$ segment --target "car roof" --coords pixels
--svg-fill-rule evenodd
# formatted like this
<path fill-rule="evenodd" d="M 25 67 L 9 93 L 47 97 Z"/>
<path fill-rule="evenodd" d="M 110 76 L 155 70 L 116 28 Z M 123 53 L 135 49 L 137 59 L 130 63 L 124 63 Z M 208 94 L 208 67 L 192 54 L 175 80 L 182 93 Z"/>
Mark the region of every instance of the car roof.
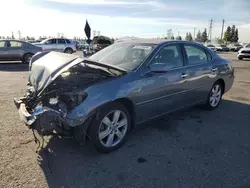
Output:
<path fill-rule="evenodd" d="M 25 42 L 25 41 L 14 39 L 0 39 L 0 41 L 12 41 L 21 42 Z"/>
<path fill-rule="evenodd" d="M 199 43 L 191 41 L 180 40 L 176 40 L 160 39 L 129 39 L 127 40 L 118 40 L 114 43 L 125 43 L 142 44 L 153 44 L 157 45 L 161 44 L 174 43 L 182 42 L 180 43 L 195 44 L 201 46 L 203 46 Z"/>

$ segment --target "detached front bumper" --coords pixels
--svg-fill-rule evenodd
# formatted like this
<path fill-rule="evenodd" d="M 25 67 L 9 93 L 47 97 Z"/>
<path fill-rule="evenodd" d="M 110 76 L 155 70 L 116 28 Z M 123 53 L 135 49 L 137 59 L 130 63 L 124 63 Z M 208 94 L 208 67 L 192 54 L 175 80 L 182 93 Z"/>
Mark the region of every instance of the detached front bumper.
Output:
<path fill-rule="evenodd" d="M 28 112 L 24 103 L 22 99 L 19 99 L 15 98 L 14 100 L 14 104 L 15 104 L 18 110 L 19 115 L 21 120 L 30 128 L 31 128 L 31 125 L 35 122 L 36 118 L 36 117 L 32 115 Z"/>

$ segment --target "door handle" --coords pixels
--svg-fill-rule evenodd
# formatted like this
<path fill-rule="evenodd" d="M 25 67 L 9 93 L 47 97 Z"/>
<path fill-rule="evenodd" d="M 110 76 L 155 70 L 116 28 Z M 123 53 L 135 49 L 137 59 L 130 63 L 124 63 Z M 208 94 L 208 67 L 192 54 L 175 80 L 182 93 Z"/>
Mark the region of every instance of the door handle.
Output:
<path fill-rule="evenodd" d="M 218 68 L 212 68 L 211 71 L 214 72 L 218 70 Z"/>
<path fill-rule="evenodd" d="M 188 74 L 184 74 L 184 72 L 181 76 L 181 78 L 185 78 L 188 77 Z"/>

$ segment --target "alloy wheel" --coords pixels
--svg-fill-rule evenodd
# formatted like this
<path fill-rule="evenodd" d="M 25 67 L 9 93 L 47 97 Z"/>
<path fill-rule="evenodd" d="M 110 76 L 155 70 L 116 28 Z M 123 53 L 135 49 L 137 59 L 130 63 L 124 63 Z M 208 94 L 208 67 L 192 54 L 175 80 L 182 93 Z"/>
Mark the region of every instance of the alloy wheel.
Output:
<path fill-rule="evenodd" d="M 209 100 L 210 104 L 212 107 L 216 107 L 219 103 L 221 99 L 222 92 L 221 87 L 219 84 L 215 84 L 217 85 L 214 85 L 211 91 L 211 92 Z"/>
<path fill-rule="evenodd" d="M 100 141 L 103 146 L 108 147 L 113 147 L 120 143 L 123 139 L 126 134 L 128 127 L 128 118 L 126 114 L 123 111 L 119 110 L 114 110 L 105 116 L 101 122 L 99 128 L 98 136 Z"/>

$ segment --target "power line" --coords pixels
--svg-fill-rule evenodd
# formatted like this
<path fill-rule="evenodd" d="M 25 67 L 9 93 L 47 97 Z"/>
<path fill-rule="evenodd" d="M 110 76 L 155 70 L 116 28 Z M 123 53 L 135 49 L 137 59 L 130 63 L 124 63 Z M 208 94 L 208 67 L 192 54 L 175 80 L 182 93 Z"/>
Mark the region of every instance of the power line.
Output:
<path fill-rule="evenodd" d="M 221 35 L 221 41 L 223 37 L 223 33 L 225 20 L 223 18 L 222 22 L 222 26 Z"/>

